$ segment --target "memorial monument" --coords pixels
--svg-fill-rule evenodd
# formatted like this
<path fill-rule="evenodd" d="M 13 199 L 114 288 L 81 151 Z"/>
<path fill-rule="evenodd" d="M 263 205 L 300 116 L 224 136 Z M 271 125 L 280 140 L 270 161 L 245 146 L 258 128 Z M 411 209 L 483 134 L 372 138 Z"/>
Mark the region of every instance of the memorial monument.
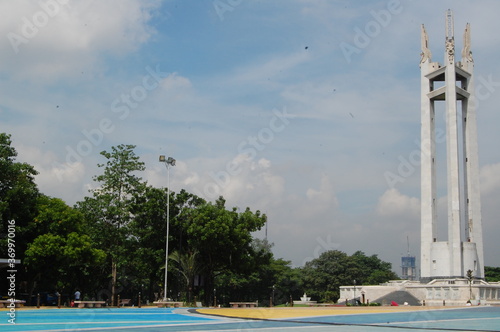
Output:
<path fill-rule="evenodd" d="M 482 240 L 481 209 L 480 198 L 476 114 L 474 94 L 474 79 L 473 70 L 474 64 L 470 47 L 470 24 L 465 28 L 461 61 L 455 62 L 455 44 L 452 12 L 448 10 L 446 14 L 446 32 L 444 61 L 443 65 L 431 61 L 431 53 L 428 47 L 428 38 L 423 24 L 421 33 L 422 43 L 422 52 L 420 64 L 421 74 L 421 255 L 421 281 L 429 281 L 438 278 L 466 277 L 469 269 L 475 278 L 484 278 L 484 264 Z M 436 114 L 435 102 L 445 101 L 447 171 L 447 183 L 448 237 L 447 241 L 439 240 L 437 235 L 436 152 L 435 118 L 441 115 Z M 466 230 L 464 240 L 461 233 L 462 225 Z M 461 109 L 456 108 L 458 103 Z"/>
<path fill-rule="evenodd" d="M 470 25 L 466 25 L 463 37 L 463 45 L 460 62 L 455 60 L 454 22 L 452 11 L 447 10 L 445 20 L 445 48 L 443 64 L 432 62 L 432 54 L 428 46 L 428 36 L 423 24 L 421 28 L 421 44 L 422 50 L 420 62 L 421 80 L 421 234 L 420 281 L 392 281 L 382 285 L 372 286 L 357 286 L 358 294 L 362 292 L 369 301 L 391 303 L 395 297 L 400 301 L 417 302 L 422 305 L 464 305 L 468 302 L 474 304 L 500 304 L 500 283 L 487 283 L 484 279 L 484 262 L 481 215 L 475 97 Z M 443 115 L 434 107 L 439 100 L 445 102 L 444 115 L 446 124 L 447 198 L 447 239 L 438 238 L 437 190 L 436 153 L 436 118 Z M 340 301 L 355 298 L 355 286 L 341 286 L 340 291 Z"/>

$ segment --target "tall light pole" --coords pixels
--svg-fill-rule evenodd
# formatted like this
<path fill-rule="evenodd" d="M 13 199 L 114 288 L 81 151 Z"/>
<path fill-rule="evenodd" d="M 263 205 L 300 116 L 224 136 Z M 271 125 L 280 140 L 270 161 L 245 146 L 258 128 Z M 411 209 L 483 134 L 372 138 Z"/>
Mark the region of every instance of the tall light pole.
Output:
<path fill-rule="evenodd" d="M 167 221 L 166 242 L 165 265 L 165 275 L 164 290 L 164 294 L 163 301 L 167 301 L 168 300 L 167 293 L 167 283 L 168 263 L 168 254 L 169 232 L 169 196 L 170 180 L 169 173 L 170 167 L 168 166 L 175 166 L 176 161 L 175 159 L 171 157 L 165 158 L 164 154 L 159 156 L 159 161 L 164 163 L 167 169 Z"/>
<path fill-rule="evenodd" d="M 354 290 L 353 301 L 353 305 L 356 305 L 356 280 L 353 280 L 354 286 Z"/>

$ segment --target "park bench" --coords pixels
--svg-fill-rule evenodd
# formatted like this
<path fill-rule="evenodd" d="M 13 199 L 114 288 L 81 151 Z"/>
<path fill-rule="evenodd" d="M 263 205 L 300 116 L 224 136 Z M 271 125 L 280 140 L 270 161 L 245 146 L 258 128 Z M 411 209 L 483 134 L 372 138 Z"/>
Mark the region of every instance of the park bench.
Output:
<path fill-rule="evenodd" d="M 236 308 L 249 308 L 256 307 L 258 306 L 258 302 L 256 301 L 254 302 L 230 302 L 231 307 Z"/>
<path fill-rule="evenodd" d="M 105 301 L 74 301 L 75 305 L 78 305 L 78 308 L 101 308 L 104 304 L 105 306 Z"/>
<path fill-rule="evenodd" d="M 119 303 L 118 302 L 118 306 L 122 306 L 131 305 L 132 299 L 121 299 Z"/>
<path fill-rule="evenodd" d="M 26 301 L 22 300 L 12 300 L 14 301 L 8 300 L 0 300 L 0 308 L 6 308 L 12 305 L 13 302 L 16 309 L 17 308 L 18 308 L 25 304 Z"/>
<path fill-rule="evenodd" d="M 183 302 L 169 301 L 157 301 L 153 303 L 156 304 L 158 308 L 166 307 L 168 308 L 173 307 L 177 308 L 183 306 Z"/>

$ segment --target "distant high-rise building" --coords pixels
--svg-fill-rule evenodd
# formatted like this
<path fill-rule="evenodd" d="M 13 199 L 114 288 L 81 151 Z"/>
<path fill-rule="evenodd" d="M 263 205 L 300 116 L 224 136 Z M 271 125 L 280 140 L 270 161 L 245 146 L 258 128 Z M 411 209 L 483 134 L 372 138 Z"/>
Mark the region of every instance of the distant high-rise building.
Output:
<path fill-rule="evenodd" d="M 416 275 L 416 258 L 410 254 L 410 245 L 409 238 L 407 235 L 407 255 L 402 257 L 401 263 L 402 262 L 401 266 L 402 270 L 401 279 L 408 280 L 417 280 Z"/>
<path fill-rule="evenodd" d="M 416 258 L 417 257 L 408 255 L 409 256 L 403 256 L 402 259 L 402 266 L 401 264 L 402 269 L 402 273 L 401 278 L 407 280 L 416 280 Z"/>

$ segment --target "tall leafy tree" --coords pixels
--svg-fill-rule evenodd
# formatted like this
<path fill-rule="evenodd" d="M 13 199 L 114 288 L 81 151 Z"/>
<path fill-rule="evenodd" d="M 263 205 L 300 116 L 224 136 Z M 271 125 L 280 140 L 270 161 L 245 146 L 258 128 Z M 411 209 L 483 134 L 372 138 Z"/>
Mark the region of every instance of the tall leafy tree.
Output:
<path fill-rule="evenodd" d="M 170 209 L 169 254 L 176 252 L 182 257 L 195 251 L 188 247 L 186 230 L 191 209 L 206 202 L 202 199 L 184 190 L 177 193 L 165 188 L 155 188 L 147 185 L 144 192 L 135 196 L 131 209 L 134 218 L 130 225 L 130 231 L 133 236 L 129 246 L 134 252 L 128 272 L 135 280 L 131 280 L 131 284 L 138 283 L 145 296 L 150 300 L 157 300 L 164 289 L 167 210 L 167 194 L 169 194 Z M 186 290 L 185 280 L 180 270 L 175 265 L 169 266 L 168 279 L 168 296 L 181 300 L 178 295 Z"/>
<path fill-rule="evenodd" d="M 254 238 L 251 243 L 251 250 L 249 250 L 245 259 L 245 263 L 232 266 L 216 275 L 215 285 L 217 290 L 217 298 L 218 302 L 227 305 L 229 301 L 258 301 L 260 305 L 266 305 L 270 304 L 274 305 L 283 304 L 289 302 L 291 297 L 297 298 L 299 295 L 299 279 L 297 271 L 290 267 L 291 262 L 280 259 L 275 259 L 271 250 L 273 244 L 264 239 L 258 239 Z"/>
<path fill-rule="evenodd" d="M 244 212 L 238 212 L 236 207 L 228 211 L 225 206 L 225 201 L 221 196 L 216 202 L 203 204 L 187 211 L 186 222 L 186 233 L 189 249 L 199 251 L 199 259 L 203 263 L 204 287 L 204 299 L 207 304 L 212 302 L 215 279 L 218 275 L 227 271 L 234 271 L 239 268 L 243 268 L 249 264 L 252 251 L 251 245 L 252 237 L 251 233 L 260 229 L 266 222 L 266 215 L 261 214 L 260 211 L 253 212 L 247 207 Z"/>
<path fill-rule="evenodd" d="M 356 268 L 356 272 L 353 276 L 353 279 L 357 280 L 357 283 L 365 285 L 376 285 L 385 282 L 389 280 L 395 280 L 400 278 L 392 271 L 392 264 L 387 262 L 382 261 L 377 255 L 366 256 L 364 252 L 360 251 L 356 251 L 350 258 L 353 262 L 353 264 Z"/>
<path fill-rule="evenodd" d="M 83 230 L 83 215 L 78 211 L 70 207 L 60 199 L 41 195 L 38 200 L 37 207 L 37 213 L 32 226 L 38 235 L 28 246 L 25 255 L 25 264 L 33 290 L 36 286 L 37 291 L 57 291 L 68 294 L 76 288 L 89 289 L 93 286 L 91 277 L 96 266 L 103 263 L 105 255 L 104 251 L 95 248 L 93 241 Z"/>
<path fill-rule="evenodd" d="M 39 291 L 58 291 L 62 293 L 70 294 L 77 288 L 87 291 L 95 287 L 93 275 L 96 267 L 104 262 L 105 252 L 96 248 L 94 243 L 88 235 L 83 232 L 83 215 L 78 211 L 66 205 L 62 200 L 41 195 L 38 201 L 38 213 L 34 220 L 34 227 L 39 235 L 28 246 L 25 256 L 26 269 L 29 273 L 32 289 Z"/>
<path fill-rule="evenodd" d="M 316 300 L 328 302 L 337 302 L 339 295 L 339 286 L 347 284 L 351 284 L 353 280 L 353 273 L 351 265 L 349 261 L 349 257 L 346 253 L 336 250 L 332 250 L 323 253 L 317 258 L 307 262 L 301 270 L 302 279 L 304 290 L 307 294 Z"/>
<path fill-rule="evenodd" d="M 12 146 L 11 136 L 5 133 L 0 133 L 0 251 L 7 254 L 8 228 L 8 223 L 13 220 L 15 224 L 15 237 L 16 245 L 15 258 L 20 259 L 22 263 L 24 259 L 24 253 L 28 245 L 36 236 L 36 232 L 33 226 L 33 219 L 36 214 L 36 205 L 39 194 L 34 178 L 38 174 L 34 167 L 26 163 L 16 162 L 17 153 L 16 149 Z M 24 280 L 27 278 L 24 269 L 19 269 L 16 280 Z M 3 289 L 7 289 L 7 279 L 2 278 L 0 285 Z"/>
<path fill-rule="evenodd" d="M 273 285 L 273 301 L 274 305 L 289 303 L 294 299 L 298 299 L 302 294 L 300 274 L 300 270 L 296 268 L 291 268 L 291 262 L 280 258 L 278 259 L 274 259 L 271 263 L 271 268 L 276 279 Z"/>
<path fill-rule="evenodd" d="M 17 253 L 22 252 L 26 244 L 23 239 L 29 240 L 33 235 L 30 231 L 29 225 L 33 218 L 36 212 L 36 204 L 39 193 L 38 189 L 33 178 L 39 173 L 32 166 L 26 163 L 16 162 L 17 152 L 12 145 L 11 136 L 4 133 L 0 133 L 0 226 L 1 234 L 7 234 L 7 224 L 9 220 L 15 220 L 18 244 Z M 6 243 L 6 238 L 2 237 L 0 242 L 3 247 Z"/>
<path fill-rule="evenodd" d="M 165 262 L 166 209 L 167 201 L 167 194 L 166 190 L 147 186 L 142 194 L 134 195 L 134 200 L 131 206 L 132 213 L 134 217 L 129 226 L 129 230 L 132 235 L 129 248 L 135 252 L 129 259 L 130 263 L 127 270 L 131 283 L 141 291 L 144 299 L 151 300 L 156 300 L 161 289 L 162 277 L 164 274 L 161 269 Z"/>
<path fill-rule="evenodd" d="M 112 148 L 111 152 L 102 151 L 101 155 L 108 161 L 97 165 L 103 169 L 103 173 L 92 178 L 98 183 L 98 188 L 92 190 L 93 196 L 87 197 L 78 205 L 85 215 L 87 221 L 92 229 L 92 235 L 102 248 L 106 248 L 111 269 L 111 298 L 113 303 L 115 297 L 117 282 L 117 272 L 119 267 L 124 266 L 128 256 L 128 244 L 133 240 L 133 236 L 130 232 L 130 224 L 134 218 L 131 208 L 135 196 L 140 195 L 144 190 L 146 185 L 136 173 L 145 170 L 144 164 L 134 152 L 135 145 L 121 145 Z"/>
<path fill-rule="evenodd" d="M 303 286 L 305 291 L 317 300 L 327 302 L 336 302 L 339 297 L 339 287 L 343 285 L 349 285 L 355 282 L 358 284 L 377 284 L 391 280 L 398 279 L 398 275 L 391 271 L 391 264 L 380 260 L 376 255 L 366 256 L 363 252 L 359 251 L 350 256 L 343 252 L 336 250 L 332 250 L 323 253 L 317 258 L 307 262 L 301 270 L 302 280 Z"/>

